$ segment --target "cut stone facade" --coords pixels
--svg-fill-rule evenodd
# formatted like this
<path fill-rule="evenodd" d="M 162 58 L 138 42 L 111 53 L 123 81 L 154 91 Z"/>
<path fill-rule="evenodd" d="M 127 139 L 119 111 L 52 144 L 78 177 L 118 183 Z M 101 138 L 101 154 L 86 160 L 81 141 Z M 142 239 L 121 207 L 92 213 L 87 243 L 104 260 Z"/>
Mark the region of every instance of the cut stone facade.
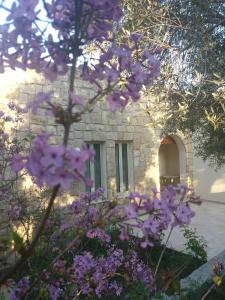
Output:
<path fill-rule="evenodd" d="M 149 193 L 153 187 L 160 188 L 159 183 L 159 149 L 162 139 L 160 129 L 157 129 L 152 126 L 149 116 L 143 108 L 145 103 L 148 99 L 142 97 L 141 102 L 129 104 L 123 112 L 111 112 L 104 101 L 99 102 L 91 113 L 85 113 L 79 123 L 73 124 L 69 142 L 72 146 L 79 147 L 84 142 L 101 142 L 104 149 L 104 165 L 105 171 L 103 175 L 106 189 L 107 199 L 111 199 L 123 197 L 125 193 L 117 193 L 116 180 L 115 144 L 123 142 L 130 144 L 129 175 L 130 190 L 142 193 Z M 14 71 L 10 71 L 0 75 L 0 109 L 6 109 L 8 101 L 14 101 L 25 106 L 29 101 L 33 99 L 35 94 L 39 92 L 54 91 L 55 100 L 66 104 L 68 92 L 68 77 L 61 77 L 53 83 L 45 80 L 39 75 L 32 72 Z M 179 151 L 180 178 L 182 182 L 191 184 L 192 180 L 192 147 L 191 138 L 180 134 L 172 136 L 176 143 Z M 56 143 L 62 143 L 63 127 L 54 123 L 54 119 L 50 116 L 46 116 L 43 112 L 42 116 L 38 115 L 31 115 L 25 120 L 21 130 L 21 134 L 26 134 L 26 129 L 31 127 L 34 132 L 40 133 L 42 131 L 52 132 Z M 77 78 L 76 83 L 76 93 L 89 97 L 94 94 L 93 89 L 84 82 Z M 7 224 L 7 219 L 0 216 L 0 240 L 4 239 L 3 229 Z M 74 187 L 73 192 L 78 193 L 84 190 L 84 186 L 77 184 Z"/>
<path fill-rule="evenodd" d="M 98 103 L 92 112 L 84 114 L 80 122 L 73 124 L 70 136 L 70 144 L 78 148 L 84 142 L 99 142 L 103 143 L 105 155 L 105 159 L 107 190 L 108 198 L 113 198 L 116 194 L 115 144 L 117 142 L 126 142 L 130 143 L 132 151 L 131 156 L 133 160 L 128 163 L 132 164 L 132 174 L 129 174 L 131 183 L 131 189 L 142 193 L 150 192 L 153 186 L 159 187 L 159 149 L 162 139 L 161 134 L 161 130 L 153 127 L 151 123 L 148 115 L 143 108 L 144 104 L 147 100 L 143 97 L 139 102 L 129 104 L 123 112 L 111 112 L 104 100 Z M 0 76 L 0 82 L 2 87 L 0 93 L 1 98 L 0 102 L 0 106 L 5 105 L 8 100 L 16 101 L 21 104 L 26 104 L 29 100 L 33 99 L 35 94 L 42 91 L 44 92 L 53 90 L 55 99 L 61 103 L 66 103 L 68 88 L 68 77 L 59 77 L 56 81 L 52 83 L 44 79 L 39 75 L 31 72 L 15 71 L 11 71 Z M 191 184 L 192 180 L 192 147 L 191 138 L 180 133 L 173 137 L 178 147 L 180 164 L 180 173 L 181 181 Z M 32 116 L 25 121 L 24 128 L 31 127 L 33 131 L 38 132 L 47 130 L 55 135 L 55 141 L 59 143 L 62 139 L 63 129 L 61 125 L 56 125 L 53 118 L 49 116 Z M 94 94 L 93 89 L 84 82 L 78 79 L 76 81 L 76 93 L 89 97 Z M 78 190 L 82 190 L 82 186 L 78 186 Z"/>

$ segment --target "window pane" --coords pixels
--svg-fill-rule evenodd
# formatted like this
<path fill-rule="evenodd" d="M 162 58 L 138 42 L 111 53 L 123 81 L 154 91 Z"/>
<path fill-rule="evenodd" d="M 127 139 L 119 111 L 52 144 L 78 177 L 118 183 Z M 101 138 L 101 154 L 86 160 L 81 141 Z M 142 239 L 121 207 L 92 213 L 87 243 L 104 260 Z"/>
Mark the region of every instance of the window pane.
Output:
<path fill-rule="evenodd" d="M 86 170 L 85 177 L 87 178 L 91 178 L 90 169 L 90 160 L 86 161 Z M 85 185 L 85 190 L 86 192 L 90 192 L 91 190 L 91 188 Z"/>
<path fill-rule="evenodd" d="M 95 151 L 94 169 L 94 178 L 95 190 L 100 187 L 101 187 L 101 163 L 100 148 L 100 144 L 94 144 L 93 147 Z"/>
<path fill-rule="evenodd" d="M 122 157 L 123 173 L 123 187 L 126 192 L 128 189 L 128 161 L 127 148 L 127 144 L 122 144 Z"/>
<path fill-rule="evenodd" d="M 116 184 L 117 192 L 120 192 L 120 173 L 119 168 L 120 170 L 119 161 L 119 144 L 116 143 L 115 146 L 115 154 L 116 170 Z"/>

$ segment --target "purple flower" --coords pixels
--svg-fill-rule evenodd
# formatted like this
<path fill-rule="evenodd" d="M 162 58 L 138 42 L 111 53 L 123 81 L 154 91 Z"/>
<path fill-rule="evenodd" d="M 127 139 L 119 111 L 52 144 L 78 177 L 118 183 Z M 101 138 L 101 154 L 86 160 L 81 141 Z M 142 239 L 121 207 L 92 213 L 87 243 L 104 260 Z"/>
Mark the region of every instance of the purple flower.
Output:
<path fill-rule="evenodd" d="M 130 238 L 127 232 L 127 231 L 124 226 L 121 228 L 120 235 L 121 236 L 119 236 L 121 240 L 129 240 Z"/>
<path fill-rule="evenodd" d="M 52 166 L 56 166 L 54 167 L 59 168 L 63 166 L 64 162 L 64 160 L 63 156 L 65 152 L 65 147 L 62 145 L 61 145 L 53 147 L 53 146 L 46 147 L 40 162 L 43 166 L 47 167 Z"/>
<path fill-rule="evenodd" d="M 154 245 L 152 242 L 151 243 L 147 237 L 141 244 L 141 246 L 142 248 L 153 247 Z"/>
<path fill-rule="evenodd" d="M 59 298 L 60 297 L 61 297 L 63 290 L 60 288 L 54 285 L 49 285 L 48 288 L 49 295 L 51 300 L 58 300 Z"/>
<path fill-rule="evenodd" d="M 138 208 L 136 204 L 137 203 L 132 203 L 130 204 L 125 206 L 125 212 L 127 216 L 129 219 L 136 218 L 138 215 Z"/>
<path fill-rule="evenodd" d="M 97 219 L 98 213 L 97 209 L 93 207 L 89 207 L 88 210 L 88 216 L 92 221 L 93 219 L 93 221 Z"/>
<path fill-rule="evenodd" d="M 11 166 L 14 171 L 17 172 L 21 171 L 24 167 L 25 165 L 24 160 L 24 156 L 23 158 L 20 154 L 16 154 L 16 156 L 15 154 L 12 160 L 11 165 Z"/>
<path fill-rule="evenodd" d="M 33 147 L 31 152 L 29 156 L 25 157 L 21 157 L 20 155 L 15 156 L 13 163 L 14 170 L 20 171 L 23 166 L 27 169 L 30 175 L 34 177 L 36 183 L 40 186 L 46 184 L 50 187 L 60 185 L 63 190 L 68 190 L 74 180 L 86 182 L 85 174 L 86 168 L 86 161 L 93 158 L 94 153 L 85 146 L 81 146 L 83 147 L 79 150 L 69 147 L 67 148 L 63 145 L 53 146 L 49 145 L 48 140 L 51 135 L 40 134 L 34 139 L 33 143 Z"/>
<path fill-rule="evenodd" d="M 30 1 L 24 0 L 19 0 L 21 1 L 17 4 L 19 5 L 17 7 L 15 1 L 14 4 L 12 7 L 12 12 L 7 18 L 7 20 L 18 19 L 22 18 L 20 17 L 25 17 L 31 20 L 35 20 L 36 16 L 36 14 L 34 11 L 38 3 L 38 0 L 28 0 Z"/>
<path fill-rule="evenodd" d="M 111 248 L 113 249 L 108 250 L 106 258 L 105 256 L 94 257 L 91 253 L 85 252 L 81 255 L 76 255 L 74 258 L 74 262 L 71 271 L 75 273 L 76 279 L 76 284 L 78 288 L 83 295 L 88 295 L 94 292 L 98 296 L 96 297 L 101 297 L 103 293 L 108 291 L 111 282 L 110 281 L 119 268 L 121 267 L 124 260 L 123 251 L 119 249 Z M 114 282 L 111 287 L 117 294 L 120 290 L 119 285 L 117 288 Z"/>
<path fill-rule="evenodd" d="M 131 40 L 135 42 L 136 44 L 142 37 L 142 35 L 134 33 L 132 34 L 131 35 Z"/>
<path fill-rule="evenodd" d="M 70 96 L 72 100 L 72 104 L 75 105 L 79 105 L 84 106 L 85 102 L 85 100 L 83 96 L 77 95 L 73 92 Z"/>
<path fill-rule="evenodd" d="M 152 270 L 139 259 L 137 253 L 134 251 L 130 251 L 125 264 L 125 268 L 127 269 L 128 275 L 129 273 L 131 277 L 134 282 L 141 281 L 145 286 L 147 288 L 150 290 L 153 290 L 154 288 L 154 280 Z"/>
<path fill-rule="evenodd" d="M 81 150 L 80 150 L 69 148 L 66 153 L 65 156 L 66 159 L 70 161 L 71 166 L 75 171 L 79 171 L 82 175 L 86 169 L 86 163 L 87 159 L 86 157 L 86 153 L 85 153 Z M 88 155 L 87 156 L 88 158 Z"/>
<path fill-rule="evenodd" d="M 60 185 L 63 190 L 67 190 L 70 188 L 72 181 L 73 177 L 72 174 L 63 168 L 58 168 L 50 170 L 49 170 L 44 174 L 44 178 L 46 183 L 49 187 L 53 187 L 59 185 Z"/>
<path fill-rule="evenodd" d="M 117 109 L 121 109 L 125 107 L 128 101 L 128 98 L 124 97 L 124 95 L 123 95 L 119 92 L 114 92 L 114 93 L 107 96 L 107 100 L 109 104 L 110 108 L 113 111 L 111 112 L 115 112 Z"/>
<path fill-rule="evenodd" d="M 105 232 L 105 231 L 99 228 L 94 228 L 96 229 L 92 229 L 87 232 L 86 236 L 91 239 L 96 238 L 97 238 L 102 241 L 108 243 L 111 241 L 111 237 L 106 233 Z"/>
<path fill-rule="evenodd" d="M 81 213 L 83 208 L 84 208 L 84 202 L 83 204 L 80 200 L 76 199 L 72 202 L 72 203 L 69 208 L 72 213 L 77 214 Z"/>
<path fill-rule="evenodd" d="M 184 196 L 190 191 L 192 190 L 186 186 L 188 185 L 181 183 L 179 184 L 178 184 L 176 189 L 179 194 L 180 192 L 181 196 Z"/>
<path fill-rule="evenodd" d="M 142 226 L 142 230 L 146 233 L 150 235 L 154 235 L 158 233 L 159 225 L 157 221 L 158 220 L 155 220 L 151 217 L 150 217 L 146 220 L 145 220 Z"/>
<path fill-rule="evenodd" d="M 127 198 L 129 199 L 136 200 L 136 198 L 140 198 L 142 196 L 140 194 L 136 192 L 134 193 L 131 192 L 128 196 Z"/>
<path fill-rule="evenodd" d="M 118 296 L 122 293 L 123 289 L 122 286 L 115 281 L 114 281 L 110 283 L 109 286 L 109 290 L 114 290 L 117 296 Z"/>
<path fill-rule="evenodd" d="M 51 98 L 53 94 L 53 92 L 51 91 L 49 92 L 41 92 L 37 93 L 33 100 L 34 101 L 32 101 L 26 106 L 30 109 L 31 109 L 34 114 L 36 114 L 38 109 L 40 108 L 40 104 L 41 105 L 44 103 L 48 104 L 49 103 L 50 103 Z"/>
<path fill-rule="evenodd" d="M 10 300 L 19 300 L 24 293 L 29 287 L 29 279 L 25 278 L 22 278 L 18 283 L 16 288 L 11 292 L 10 296 Z"/>
<path fill-rule="evenodd" d="M 154 209 L 157 210 L 162 210 L 160 211 L 166 210 L 168 209 L 168 205 L 166 201 L 161 199 L 159 199 L 156 197 L 154 197 L 153 200 Z"/>
<path fill-rule="evenodd" d="M 186 203 L 180 203 L 175 213 L 175 220 L 173 225 L 175 226 L 178 225 L 189 224 L 191 220 L 191 219 L 195 214 L 190 208 L 188 204 Z"/>

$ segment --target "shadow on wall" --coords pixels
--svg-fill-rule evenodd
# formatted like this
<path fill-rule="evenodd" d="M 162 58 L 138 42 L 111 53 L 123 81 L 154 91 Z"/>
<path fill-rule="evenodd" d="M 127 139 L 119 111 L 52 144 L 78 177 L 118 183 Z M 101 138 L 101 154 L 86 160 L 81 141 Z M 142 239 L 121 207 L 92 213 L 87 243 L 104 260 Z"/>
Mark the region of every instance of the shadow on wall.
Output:
<path fill-rule="evenodd" d="M 53 100 L 61 99 L 64 92 L 63 86 L 61 84 L 61 93 L 59 88 L 51 87 L 42 76 L 32 71 L 28 71 L 16 70 L 17 71 L 7 70 L 4 74 L 0 74 L 0 81 L 4 88 L 0 90 L 0 108 L 9 115 L 13 117 L 15 113 L 8 109 L 8 103 L 13 102 L 17 104 L 22 107 L 26 107 L 27 104 L 34 99 L 34 96 L 39 92 L 45 92 L 50 91 L 54 88 L 56 91 L 54 94 Z M 21 122 L 16 123 L 19 139 L 21 140 L 27 137 L 27 135 L 39 133 L 46 131 L 48 131 L 54 134 L 54 137 L 50 137 L 53 144 L 57 143 L 60 139 L 62 135 L 60 133 L 59 126 L 55 126 L 54 118 L 50 116 L 46 117 L 46 114 L 43 109 L 40 109 L 40 113 L 37 115 L 32 114 L 29 112 L 25 114 Z M 29 190 L 33 186 L 33 182 L 31 181 L 30 177 L 26 177 L 21 184 L 21 188 Z M 8 133 L 13 136 L 14 134 L 12 130 L 16 122 L 7 122 L 5 128 Z M 27 140 L 28 145 L 23 145 L 28 148 L 30 147 L 29 140 Z"/>
<path fill-rule="evenodd" d="M 206 200 L 212 201 L 216 201 L 225 203 L 225 167 L 223 167 L 217 171 L 207 165 L 207 162 L 204 162 L 201 158 L 197 157 L 194 157 L 193 161 L 194 179 L 194 187 L 199 195 Z"/>

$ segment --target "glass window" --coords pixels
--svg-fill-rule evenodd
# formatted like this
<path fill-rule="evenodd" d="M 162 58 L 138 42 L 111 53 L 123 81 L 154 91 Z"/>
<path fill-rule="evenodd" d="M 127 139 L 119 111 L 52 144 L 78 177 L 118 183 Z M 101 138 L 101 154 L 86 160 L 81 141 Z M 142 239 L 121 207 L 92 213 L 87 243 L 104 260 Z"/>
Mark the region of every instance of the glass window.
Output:
<path fill-rule="evenodd" d="M 103 160 L 103 149 L 102 151 L 103 144 L 101 143 L 90 143 L 87 145 L 95 151 L 95 156 L 94 161 L 90 161 L 90 160 L 87 162 L 87 166 L 86 177 L 91 178 L 93 181 L 93 187 L 91 188 L 86 187 L 86 191 L 94 191 L 98 189 L 100 187 L 104 187 L 104 184 L 102 178 L 103 177 L 102 174 L 103 168 L 102 164 Z"/>
<path fill-rule="evenodd" d="M 117 192 L 123 192 L 128 191 L 131 187 L 132 180 L 131 179 L 131 172 L 132 168 L 131 157 L 131 145 L 128 143 L 116 143 L 115 146 L 115 152 L 116 172 L 116 184 Z"/>

